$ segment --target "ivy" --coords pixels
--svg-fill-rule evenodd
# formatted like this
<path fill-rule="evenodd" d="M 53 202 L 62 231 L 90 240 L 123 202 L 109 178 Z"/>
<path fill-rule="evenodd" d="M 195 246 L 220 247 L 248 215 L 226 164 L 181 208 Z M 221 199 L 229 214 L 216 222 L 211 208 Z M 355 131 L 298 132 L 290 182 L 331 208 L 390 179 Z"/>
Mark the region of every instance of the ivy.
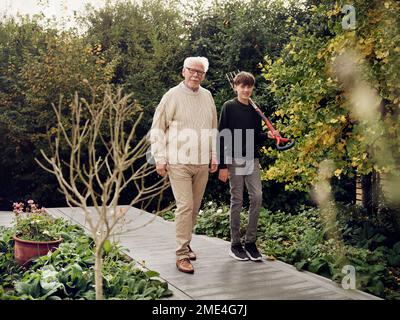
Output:
<path fill-rule="evenodd" d="M 265 150 L 265 155 L 275 158 L 273 166 L 264 170 L 263 179 L 287 182 L 287 189 L 308 191 L 316 181 L 319 163 L 325 159 L 331 159 L 335 162 L 337 176 L 352 176 L 356 170 L 361 174 L 366 174 L 372 171 L 397 173 L 395 164 L 390 162 L 390 155 L 383 160 L 377 159 L 377 155 L 392 152 L 395 159 L 399 158 L 398 134 L 399 130 L 398 120 L 393 110 L 399 107 L 398 91 L 399 83 L 393 79 L 399 78 L 399 26 L 397 22 L 400 11 L 399 3 L 395 1 L 369 1 L 358 0 L 353 3 L 357 16 L 357 26 L 355 30 L 344 30 L 341 26 L 343 1 L 320 1 L 318 6 L 307 7 L 311 14 L 307 23 L 298 27 L 277 59 L 267 55 L 263 64 L 265 78 L 268 82 L 268 88 L 273 94 L 278 106 L 275 112 L 278 127 L 284 134 L 296 140 L 296 147 L 290 152 L 278 153 L 270 148 Z M 381 99 L 382 111 L 382 126 L 373 128 L 367 123 L 358 120 L 351 111 L 350 102 L 343 86 L 334 73 L 332 62 L 345 51 L 350 50 L 356 52 L 363 79 L 376 89 Z M 388 144 L 385 148 L 381 143 L 383 139 Z"/>

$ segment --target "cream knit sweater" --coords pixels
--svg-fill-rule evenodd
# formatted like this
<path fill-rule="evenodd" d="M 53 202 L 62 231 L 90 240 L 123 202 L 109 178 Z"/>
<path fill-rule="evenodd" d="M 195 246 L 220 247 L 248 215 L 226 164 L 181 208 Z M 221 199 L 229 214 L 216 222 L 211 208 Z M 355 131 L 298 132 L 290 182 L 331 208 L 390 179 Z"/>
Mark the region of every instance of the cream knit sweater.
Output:
<path fill-rule="evenodd" d="M 155 111 L 152 126 L 150 133 L 151 151 L 156 163 L 185 164 L 208 164 L 212 157 L 216 158 L 217 116 L 215 104 L 210 92 L 200 86 L 199 90 L 195 92 L 187 88 L 182 81 L 180 84 L 172 88 L 164 95 Z"/>

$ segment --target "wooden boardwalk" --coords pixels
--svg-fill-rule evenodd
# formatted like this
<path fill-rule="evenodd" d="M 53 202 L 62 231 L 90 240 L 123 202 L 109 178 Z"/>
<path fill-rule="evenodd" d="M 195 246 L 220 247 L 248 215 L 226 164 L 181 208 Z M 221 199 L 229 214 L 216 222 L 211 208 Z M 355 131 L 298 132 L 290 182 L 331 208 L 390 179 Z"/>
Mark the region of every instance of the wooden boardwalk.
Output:
<path fill-rule="evenodd" d="M 0 226 L 10 226 L 12 222 L 13 217 L 14 217 L 12 212 L 6 211 L 0 211 Z"/>
<path fill-rule="evenodd" d="M 230 243 L 226 241 L 201 235 L 193 235 L 191 246 L 197 255 L 197 260 L 193 264 L 196 272 L 192 275 L 179 272 L 175 265 L 175 227 L 174 223 L 135 208 L 129 208 L 121 235 L 114 236 L 114 240 L 119 240 L 121 244 L 129 249 L 129 254 L 132 258 L 146 267 L 160 273 L 160 277 L 169 283 L 169 287 L 173 292 L 172 300 L 198 300 L 205 299 L 214 300 L 218 299 L 225 300 L 287 300 L 374 300 L 379 298 L 357 290 L 345 290 L 330 280 L 306 271 L 298 271 L 292 266 L 280 261 L 265 261 L 256 263 L 251 261 L 238 261 L 228 256 Z M 52 215 L 67 218 L 73 222 L 86 226 L 84 216 L 79 209 L 71 208 L 53 208 L 48 210 Z M 0 218 L 0 224 L 4 224 L 4 220 Z"/>

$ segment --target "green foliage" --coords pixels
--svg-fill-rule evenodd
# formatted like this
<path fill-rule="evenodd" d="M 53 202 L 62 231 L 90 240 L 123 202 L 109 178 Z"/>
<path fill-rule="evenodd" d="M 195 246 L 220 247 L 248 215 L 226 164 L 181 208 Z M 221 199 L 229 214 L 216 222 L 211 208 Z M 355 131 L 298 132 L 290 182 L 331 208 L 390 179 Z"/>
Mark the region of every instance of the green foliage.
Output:
<path fill-rule="evenodd" d="M 64 225 L 61 234 L 65 235 L 64 240 L 56 250 L 36 259 L 27 271 L 13 263 L 13 243 L 11 239 L 13 232 L 11 228 L 0 228 L 0 300 L 27 300 L 37 299 L 41 300 L 80 299 L 95 299 L 94 278 L 94 252 L 93 241 L 87 236 L 82 228 L 76 225 L 72 225 L 63 220 Z M 156 271 L 144 270 L 128 259 L 126 254 L 127 250 L 116 243 L 110 243 L 109 248 L 103 257 L 103 281 L 106 299 L 158 299 L 171 294 L 167 284 L 159 279 Z"/>
<path fill-rule="evenodd" d="M 113 60 L 109 63 L 104 62 L 100 53 L 94 51 L 85 39 L 79 37 L 72 32 L 59 32 L 53 29 L 40 27 L 40 21 L 27 18 L 18 23 L 12 19 L 6 20 L 0 24 L 0 98 L 0 107 L 2 111 L 0 117 L 1 148 L 7 156 L 0 159 L 0 167 L 3 184 L 1 190 L 2 197 L 13 203 L 17 199 L 38 198 L 49 207 L 55 203 L 63 203 L 61 196 L 53 191 L 57 190 L 55 178 L 43 173 L 42 169 L 37 166 L 33 159 L 40 155 L 40 149 L 48 150 L 47 136 L 54 129 L 56 121 L 51 105 L 53 103 L 57 104 L 63 94 L 66 108 L 70 103 L 75 91 L 79 91 L 82 97 L 88 96 L 89 91 L 84 82 L 89 80 L 92 85 L 99 85 L 110 81 L 110 73 L 113 69 Z"/>
<path fill-rule="evenodd" d="M 80 17 L 80 22 L 86 26 L 86 33 L 80 34 L 73 30 L 59 31 L 46 26 L 40 18 L 16 20 L 4 20 L 0 25 L 0 104 L 2 111 L 0 118 L 1 149 L 7 156 L 0 159 L 0 172 L 3 182 L 0 192 L 0 206 L 5 208 L 17 199 L 38 198 L 48 207 L 65 205 L 61 194 L 55 193 L 57 183 L 54 177 L 43 173 L 34 161 L 42 148 L 48 155 L 48 134 L 54 134 L 55 118 L 51 108 L 51 103 L 57 104 L 62 93 L 65 109 L 77 90 L 80 97 L 90 97 L 90 88 L 85 85 L 86 79 L 93 87 L 109 83 L 122 86 L 126 92 L 131 93 L 144 110 L 144 118 L 137 131 L 137 141 L 149 131 L 154 110 L 164 93 L 182 79 L 180 74 L 184 58 L 189 55 L 206 55 L 210 60 L 210 68 L 204 86 L 213 92 L 218 110 L 225 100 L 232 98 L 233 94 L 225 78 L 225 72 L 241 69 L 253 72 L 257 78 L 256 99 L 268 113 L 276 109 L 271 93 L 266 90 L 259 65 L 266 53 L 272 57 L 278 57 L 280 51 L 288 41 L 295 24 L 282 28 L 281 23 L 289 18 L 295 21 L 302 18 L 303 12 L 294 2 L 287 6 L 281 1 L 246 1 L 230 0 L 223 3 L 214 2 L 210 9 L 204 9 L 204 3 L 198 1 L 192 9 L 178 1 L 166 1 L 146 0 L 138 4 L 127 1 L 119 1 L 114 4 L 108 3 L 101 9 L 90 8 L 85 16 Z M 228 190 L 215 179 L 210 179 L 206 197 L 216 194 L 220 195 L 218 201 L 222 202 L 229 198 Z M 172 198 L 172 192 L 163 197 L 167 204 Z M 123 201 L 129 194 L 122 194 Z"/>
<path fill-rule="evenodd" d="M 398 78 L 400 74 L 399 62 L 400 56 L 400 45 L 398 17 L 400 12 L 399 2 L 389 0 L 383 5 L 381 1 L 353 1 L 357 16 L 357 26 L 355 30 L 346 30 L 342 28 L 342 1 L 325 0 L 309 6 L 305 10 L 305 23 L 301 24 L 293 34 L 290 41 L 280 53 L 279 58 L 266 55 L 264 65 L 264 76 L 268 83 L 268 89 L 279 106 L 274 114 L 277 120 L 277 126 L 284 135 L 293 137 L 296 141 L 296 147 L 290 152 L 278 153 L 269 148 L 265 150 L 266 156 L 275 158 L 274 164 L 264 171 L 264 179 L 285 182 L 287 189 L 309 191 L 316 180 L 319 163 L 325 159 L 334 160 L 336 167 L 335 176 L 353 178 L 355 170 L 361 174 L 367 174 L 373 170 L 380 172 L 395 172 L 395 165 L 388 154 L 393 152 L 393 158 L 398 160 L 398 119 L 394 109 L 398 108 L 399 98 L 394 92 L 399 90 Z M 380 113 L 375 116 L 382 119 L 382 126 L 375 130 L 364 121 L 359 121 L 350 107 L 351 103 L 347 90 L 349 86 L 340 82 L 334 72 L 335 68 L 332 63 L 336 57 L 349 50 L 356 53 L 362 78 L 376 90 L 381 99 Z M 377 159 L 378 154 L 385 154 L 385 159 Z M 387 141 L 388 147 L 376 141 Z"/>
<path fill-rule="evenodd" d="M 393 248 L 388 250 L 386 254 L 387 254 L 387 257 L 389 265 L 393 267 L 400 267 L 400 241 L 393 246 Z"/>
<path fill-rule="evenodd" d="M 55 219 L 47 213 L 43 212 L 44 213 L 32 213 L 25 217 L 17 216 L 15 225 L 16 235 L 19 238 L 23 240 L 38 241 L 51 241 L 60 239 L 59 233 L 61 224 L 59 219 Z"/>
<path fill-rule="evenodd" d="M 342 270 L 343 266 L 348 265 L 354 266 L 356 271 L 356 287 L 382 297 L 400 297 L 398 280 L 389 272 L 391 266 L 389 262 L 391 258 L 389 247 L 383 246 L 382 240 L 384 236 L 378 232 L 377 226 L 368 234 L 359 234 L 354 223 L 355 214 L 349 210 L 340 212 L 341 216 L 337 225 L 337 234 L 344 237 L 331 238 L 324 227 L 325 223 L 318 209 L 305 210 L 294 216 L 287 215 L 286 221 L 282 221 L 280 214 L 273 214 L 265 233 L 265 237 L 261 235 L 260 244 L 266 254 L 271 254 L 284 261 L 293 264 L 296 268 L 310 271 L 322 275 L 340 283 L 345 274 Z M 351 226 L 355 228 L 354 237 L 350 237 L 349 229 L 353 230 Z M 285 232 L 279 232 L 284 228 Z M 350 215 L 353 214 L 352 221 Z M 370 246 L 366 247 L 367 242 Z"/>
<path fill-rule="evenodd" d="M 285 211 L 292 211 L 298 199 L 303 204 L 307 199 L 306 194 L 315 180 L 319 162 L 326 158 L 334 159 L 337 169 L 335 173 L 340 186 L 344 176 L 351 180 L 356 168 L 359 173 L 367 173 L 374 169 L 384 172 L 392 170 L 392 164 L 377 166 L 370 158 L 371 145 L 362 135 L 367 131 L 364 124 L 354 120 L 348 109 L 349 101 L 331 69 L 331 61 L 346 48 L 350 47 L 359 52 L 363 65 L 363 75 L 377 90 L 382 99 L 383 131 L 372 135 L 379 138 L 382 133 L 390 149 L 397 158 L 399 126 L 397 117 L 400 46 L 397 20 L 400 5 L 394 0 L 384 2 L 359 0 L 353 2 L 357 12 L 357 27 L 355 31 L 342 30 L 342 1 L 327 0 L 319 1 L 317 6 L 307 2 L 304 7 L 295 2 L 280 1 L 232 0 L 221 2 L 215 1 L 207 9 L 202 1 L 183 6 L 178 0 L 168 1 L 145 0 L 138 4 L 123 0 L 97 9 L 92 8 L 80 20 L 87 28 L 83 35 L 71 30 L 62 32 L 42 25 L 40 17 L 4 20 L 0 23 L 0 134 L 2 138 L 0 146 L 6 156 L 0 159 L 0 173 L 2 177 L 1 206 L 6 207 L 16 199 L 39 198 L 47 207 L 64 204 L 63 196 L 54 192 L 57 184 L 54 177 L 43 173 L 34 161 L 42 148 L 48 153 L 47 134 L 54 132 L 55 119 L 50 104 L 58 102 L 62 93 L 66 109 L 76 91 L 83 97 L 89 96 L 89 87 L 84 84 L 86 78 L 92 86 L 109 83 L 123 86 L 143 106 L 144 120 L 138 129 L 137 140 L 148 132 L 155 107 L 163 94 L 182 79 L 180 73 L 183 60 L 187 55 L 206 55 L 210 61 L 210 68 L 204 86 L 213 93 L 218 111 L 224 101 L 234 96 L 225 78 L 225 73 L 239 69 L 253 72 L 256 76 L 255 98 L 285 136 L 290 136 L 296 140 L 296 147 L 292 151 L 277 153 L 267 144 L 263 161 L 266 195 L 285 188 L 301 192 L 289 194 L 275 192 L 283 197 L 271 204 L 270 209 L 277 210 L 283 205 Z M 205 198 L 226 202 L 229 198 L 228 189 L 215 178 L 211 177 Z M 168 204 L 173 196 L 170 192 L 163 200 Z"/>
<path fill-rule="evenodd" d="M 348 207 L 341 210 L 336 225 L 336 232 L 327 229 L 327 224 L 324 220 L 320 210 L 315 208 L 301 207 L 296 214 L 291 214 L 280 211 L 273 212 L 267 209 L 262 209 L 260 213 L 257 235 L 257 242 L 261 251 L 270 258 L 275 257 L 294 266 L 300 270 L 305 270 L 322 275 L 340 283 L 345 275 L 341 268 L 347 265 L 354 266 L 356 273 L 356 284 L 357 288 L 388 299 L 400 299 L 400 280 L 399 258 L 400 242 L 392 244 L 383 240 L 388 238 L 383 234 L 393 236 L 390 230 L 383 230 L 376 221 L 371 221 L 366 229 L 359 229 L 358 224 L 362 226 L 364 222 L 358 210 Z M 226 205 L 218 207 L 214 202 L 208 202 L 204 207 L 198 219 L 195 229 L 196 233 L 219 237 L 225 240 L 230 240 L 229 209 Z M 244 235 L 247 222 L 247 214 L 244 210 L 241 214 L 241 234 Z M 334 237 L 330 237 L 333 233 Z"/>
<path fill-rule="evenodd" d="M 175 219 L 175 209 L 168 211 L 163 214 L 162 217 L 165 220 L 170 221 L 174 221 Z"/>
<path fill-rule="evenodd" d="M 265 84 L 260 76 L 261 72 L 260 64 L 266 54 L 276 57 L 289 39 L 292 27 L 288 25 L 286 29 L 281 28 L 283 21 L 289 18 L 295 19 L 300 14 L 300 10 L 293 1 L 288 6 L 284 6 L 283 1 L 261 1 L 253 0 L 247 1 L 232 0 L 221 3 L 216 1 L 209 7 L 205 7 L 199 4 L 185 15 L 189 18 L 190 33 L 187 45 L 187 55 L 202 55 L 208 57 L 210 61 L 210 68 L 204 85 L 213 92 L 218 111 L 227 99 L 231 99 L 234 95 L 226 79 L 225 74 L 239 69 L 251 72 L 256 75 L 256 84 L 255 88 L 256 100 L 270 113 L 273 109 L 271 97 L 265 90 Z"/>
<path fill-rule="evenodd" d="M 60 232 L 66 223 L 60 218 L 57 219 L 50 215 L 42 208 L 38 208 L 36 204 L 31 200 L 30 200 L 25 210 L 23 203 L 14 203 L 14 213 L 15 215 L 12 227 L 14 231 L 14 235 L 23 240 L 36 241 L 51 241 L 60 239 Z"/>
<path fill-rule="evenodd" d="M 256 79 L 254 98 L 260 105 L 264 112 L 268 115 L 275 111 L 277 103 L 274 98 L 272 92 L 266 88 L 266 82 L 261 73 L 261 64 L 266 54 L 271 57 L 278 58 L 281 51 L 290 40 L 290 35 L 297 28 L 296 21 L 302 21 L 302 11 L 296 2 L 271 1 L 262 1 L 252 0 L 248 1 L 232 0 L 231 1 L 215 2 L 210 7 L 204 8 L 201 3 L 197 3 L 186 15 L 190 25 L 190 33 L 187 45 L 187 55 L 204 55 L 210 59 L 210 68 L 203 86 L 210 89 L 213 94 L 218 112 L 225 101 L 235 96 L 226 79 L 225 74 L 239 69 L 251 72 L 255 75 Z M 307 195 L 300 192 L 284 193 L 284 184 L 268 181 L 263 184 L 265 197 L 264 205 L 271 209 L 277 210 L 283 206 L 285 210 L 293 210 L 300 203 L 307 202 Z M 206 201 L 216 201 L 220 203 L 226 203 L 230 199 L 229 186 L 220 182 L 215 175 L 210 177 L 205 194 Z M 267 154 L 262 161 L 262 168 L 268 168 L 276 160 Z M 267 146 L 273 144 L 268 141 Z"/>
<path fill-rule="evenodd" d="M 108 254 L 104 260 L 104 286 L 105 294 L 109 299 L 152 300 L 172 294 L 168 289 L 167 283 L 162 281 L 158 278 L 159 273 L 151 270 L 147 271 L 144 271 L 138 268 L 134 268 L 135 263 L 131 262 L 127 263 L 122 261 L 116 254 Z"/>
<path fill-rule="evenodd" d="M 0 226 L 0 286 L 7 287 L 11 286 L 13 282 L 19 278 L 19 276 L 23 271 L 22 267 L 17 264 L 14 259 L 13 242 L 12 238 L 15 232 L 10 228 Z"/>
<path fill-rule="evenodd" d="M 221 238 L 225 240 L 230 240 L 229 208 L 226 205 L 218 206 L 216 202 L 210 201 L 204 205 L 203 210 L 200 210 L 199 214 L 195 228 L 195 233 L 200 234 L 204 234 L 208 236 Z M 247 217 L 243 211 L 241 214 L 241 226 L 244 226 L 241 230 L 241 236 L 244 236 L 244 227 L 246 223 Z"/>
<path fill-rule="evenodd" d="M 111 83 L 123 86 L 125 91 L 132 93 L 146 111 L 143 123 L 138 129 L 139 138 L 146 134 L 150 127 L 154 111 L 164 93 L 171 87 L 177 84 L 182 79 L 180 73 L 184 58 L 183 53 L 184 46 L 182 40 L 187 32 L 183 25 L 183 18 L 179 11 L 179 1 L 165 1 L 147 0 L 139 4 L 128 1 L 120 1 L 114 5 L 109 4 L 100 9 L 90 11 L 84 20 L 88 28 L 84 39 L 102 55 L 105 62 L 110 63 L 115 60 L 115 68 L 112 74 Z"/>

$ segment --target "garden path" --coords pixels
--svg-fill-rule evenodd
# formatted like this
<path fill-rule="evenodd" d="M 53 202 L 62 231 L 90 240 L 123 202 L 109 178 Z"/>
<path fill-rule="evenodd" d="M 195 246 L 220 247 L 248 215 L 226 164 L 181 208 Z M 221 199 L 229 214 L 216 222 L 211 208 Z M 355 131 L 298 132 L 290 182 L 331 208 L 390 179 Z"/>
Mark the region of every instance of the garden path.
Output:
<path fill-rule="evenodd" d="M 248 299 L 263 300 L 285 299 L 308 300 L 374 300 L 379 298 L 357 290 L 346 290 L 332 281 L 318 275 L 304 271 L 298 271 L 292 266 L 280 261 L 269 261 L 264 258 L 264 262 L 238 261 L 234 260 L 228 255 L 230 243 L 223 240 L 202 235 L 193 235 L 191 246 L 196 253 L 198 258 L 193 262 L 195 270 L 193 275 L 180 273 L 176 268 L 174 251 L 175 245 L 175 227 L 174 222 L 167 221 L 162 218 L 132 207 L 128 209 L 121 234 L 113 236 L 115 240 L 119 240 L 121 244 L 129 249 L 129 254 L 133 259 L 147 268 L 159 272 L 161 278 L 168 282 L 173 295 L 170 299 L 175 300 L 183 299 L 188 300 L 214 299 L 231 300 L 244 300 Z M 75 223 L 86 226 L 84 215 L 76 208 L 53 208 L 47 210 L 54 216 L 67 218 Z M 4 223 L 0 218 L 0 224 Z"/>

